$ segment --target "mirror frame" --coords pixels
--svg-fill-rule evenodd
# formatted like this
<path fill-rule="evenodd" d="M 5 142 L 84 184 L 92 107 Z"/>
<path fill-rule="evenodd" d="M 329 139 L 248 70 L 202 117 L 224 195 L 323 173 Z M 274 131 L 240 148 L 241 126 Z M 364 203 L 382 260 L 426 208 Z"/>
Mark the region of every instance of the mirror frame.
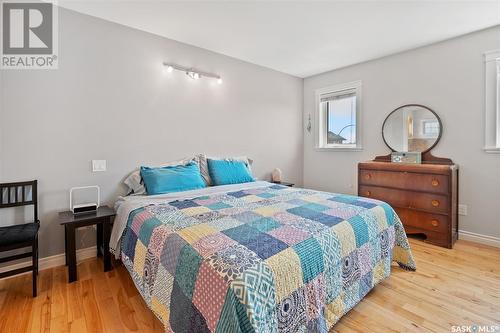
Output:
<path fill-rule="evenodd" d="M 430 152 L 438 143 L 442 137 L 443 129 L 442 123 L 440 117 L 437 115 L 438 114 L 428 107 L 420 104 L 406 104 L 399 107 L 398 107 L 388 114 L 385 119 L 382 126 L 382 136 L 383 140 L 386 145 L 391 151 L 392 152 L 397 152 L 388 144 L 384 135 L 384 128 L 387 121 L 390 116 L 397 111 L 405 107 L 420 107 L 426 109 L 432 113 L 436 118 L 438 121 L 440 127 L 440 131 L 438 136 L 436 140 L 433 145 L 426 150 L 421 152 L 423 154 Z"/>

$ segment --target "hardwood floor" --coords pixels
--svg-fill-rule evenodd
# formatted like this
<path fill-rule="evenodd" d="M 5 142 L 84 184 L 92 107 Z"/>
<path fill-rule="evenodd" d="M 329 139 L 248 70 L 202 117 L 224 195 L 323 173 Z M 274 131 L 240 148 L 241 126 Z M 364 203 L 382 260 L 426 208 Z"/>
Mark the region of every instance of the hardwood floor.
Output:
<path fill-rule="evenodd" d="M 416 331 L 451 332 L 452 325 L 498 325 L 500 330 L 500 249 L 480 245 L 459 240 L 452 251 L 412 240 L 412 247 L 417 263 L 417 272 L 412 273 L 403 271 L 395 267 L 391 277 L 380 284 L 360 303 L 338 322 L 331 332 L 387 332 Z M 102 273 L 102 263 L 95 258 L 82 262 L 78 267 L 79 281 L 71 284 L 67 284 L 67 273 L 65 267 L 59 267 L 39 272 L 39 297 L 32 299 L 30 274 L 0 280 L 0 332 L 163 332 L 161 324 L 148 309 L 136 290 L 125 268 L 121 265 L 107 273 Z"/>

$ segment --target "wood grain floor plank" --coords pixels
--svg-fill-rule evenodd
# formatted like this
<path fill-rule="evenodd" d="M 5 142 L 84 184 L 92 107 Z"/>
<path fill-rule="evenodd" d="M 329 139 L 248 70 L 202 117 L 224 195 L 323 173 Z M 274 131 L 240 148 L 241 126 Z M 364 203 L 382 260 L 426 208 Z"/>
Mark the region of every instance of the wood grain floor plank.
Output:
<path fill-rule="evenodd" d="M 407 272 L 395 267 L 390 278 L 382 282 L 335 325 L 331 332 L 450 332 L 452 325 L 500 325 L 500 249 L 464 241 L 458 241 L 452 250 L 437 247 L 411 239 L 411 245 L 417 264 L 417 272 Z M 163 332 L 163 327 L 146 305 L 138 293 L 126 269 L 119 265 L 112 272 L 103 273 L 101 259 L 90 259 L 78 264 L 79 281 L 67 284 L 67 272 L 64 266 L 41 271 L 39 277 L 39 296 L 31 299 L 31 275 L 27 274 L 0 280 L 0 332 L 70 332 L 74 333 L 91 332 Z"/>
<path fill-rule="evenodd" d="M 81 291 L 80 296 L 82 299 L 83 309 L 86 320 L 87 332 L 104 332 L 102 320 L 97 304 L 97 300 L 96 295 L 94 289 L 94 283 L 92 279 L 88 279 L 76 283 L 81 283 Z"/>
<path fill-rule="evenodd" d="M 53 270 L 49 269 L 40 272 L 38 277 L 39 291 L 38 295 L 33 301 L 33 309 L 31 315 L 31 325 L 29 331 L 34 332 L 44 332 L 42 333 L 50 332 L 51 314 L 51 306 L 52 284 L 52 276 Z"/>

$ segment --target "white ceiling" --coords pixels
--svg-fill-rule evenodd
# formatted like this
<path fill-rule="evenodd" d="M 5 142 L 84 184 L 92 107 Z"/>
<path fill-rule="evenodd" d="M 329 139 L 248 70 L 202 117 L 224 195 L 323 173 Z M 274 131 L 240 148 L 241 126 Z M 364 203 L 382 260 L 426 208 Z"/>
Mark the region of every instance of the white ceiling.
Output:
<path fill-rule="evenodd" d="M 85 1 L 59 0 L 59 5 L 74 10 L 166 37 L 300 77 L 305 77 L 421 46 L 500 24 L 500 1 L 319 1 L 122 1 L 103 0 L 99 1 Z"/>

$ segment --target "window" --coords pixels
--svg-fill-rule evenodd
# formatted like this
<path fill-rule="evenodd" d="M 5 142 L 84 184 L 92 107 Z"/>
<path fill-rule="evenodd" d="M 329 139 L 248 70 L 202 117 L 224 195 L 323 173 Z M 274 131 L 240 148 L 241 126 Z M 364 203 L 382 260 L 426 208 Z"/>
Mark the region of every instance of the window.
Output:
<path fill-rule="evenodd" d="M 439 134 L 440 129 L 438 121 L 423 121 L 423 133 L 425 136 L 432 137 L 437 137 Z"/>
<path fill-rule="evenodd" d="M 356 150 L 361 150 L 360 125 L 360 110 L 361 88 L 361 82 L 358 81 L 350 83 L 322 89 L 316 92 L 317 106 L 317 124 L 316 147 L 319 149 Z"/>
<path fill-rule="evenodd" d="M 485 61 L 485 142 L 484 151 L 492 153 L 500 153 L 500 50 L 495 50 L 484 53 Z"/>

